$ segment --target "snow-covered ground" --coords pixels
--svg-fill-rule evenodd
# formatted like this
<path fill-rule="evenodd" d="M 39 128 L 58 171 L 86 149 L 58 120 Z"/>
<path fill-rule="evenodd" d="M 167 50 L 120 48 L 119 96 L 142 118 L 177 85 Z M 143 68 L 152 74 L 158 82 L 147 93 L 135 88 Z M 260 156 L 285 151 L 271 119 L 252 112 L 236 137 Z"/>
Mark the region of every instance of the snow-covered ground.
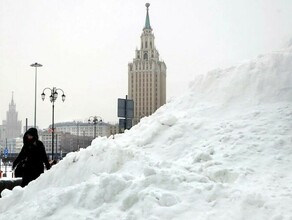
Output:
<path fill-rule="evenodd" d="M 132 220 L 156 220 L 160 219 L 173 220 L 292 220 L 292 74 L 292 46 L 285 49 L 258 57 L 258 58 L 224 70 L 215 70 L 197 78 L 192 84 L 188 94 L 172 100 L 151 116 L 143 119 L 140 124 L 123 134 L 108 138 L 96 138 L 88 148 L 67 155 L 61 162 L 23 189 L 17 186 L 13 191 L 4 190 L 0 202 L 0 219 L 48 219 L 52 220 L 67 219 L 89 220 L 94 219 L 107 220 L 111 219 Z"/>

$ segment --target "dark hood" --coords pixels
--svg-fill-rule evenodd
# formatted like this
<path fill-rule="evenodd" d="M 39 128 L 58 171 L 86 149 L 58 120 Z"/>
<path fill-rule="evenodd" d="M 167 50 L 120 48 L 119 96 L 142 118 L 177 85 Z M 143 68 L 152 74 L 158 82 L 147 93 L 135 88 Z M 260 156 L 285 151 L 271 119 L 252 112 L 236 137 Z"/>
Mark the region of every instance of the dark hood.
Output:
<path fill-rule="evenodd" d="M 23 139 L 24 137 L 24 142 L 26 137 L 28 135 L 30 135 L 34 137 L 34 140 L 38 140 L 39 139 L 38 132 L 36 128 L 32 128 L 28 129 L 25 133 Z"/>

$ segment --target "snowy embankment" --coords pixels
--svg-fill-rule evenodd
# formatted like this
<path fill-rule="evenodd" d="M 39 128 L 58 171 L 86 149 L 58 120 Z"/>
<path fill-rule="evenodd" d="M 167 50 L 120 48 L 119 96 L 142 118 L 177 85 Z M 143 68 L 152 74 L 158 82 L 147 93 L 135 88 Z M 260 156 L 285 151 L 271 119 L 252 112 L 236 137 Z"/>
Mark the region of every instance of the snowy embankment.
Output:
<path fill-rule="evenodd" d="M 73 219 L 84 220 L 95 219 L 152 220 L 165 219 L 186 220 L 190 219 L 203 220 L 292 220 L 292 214 L 292 85 L 292 47 L 285 50 L 261 56 L 254 60 L 225 70 L 216 70 L 198 78 L 193 82 L 189 93 L 168 103 L 151 116 L 143 119 L 141 123 L 124 134 L 109 138 L 98 138 L 93 141 L 91 146 L 76 153 L 71 153 L 58 164 L 24 189 L 17 187 L 12 191 L 4 191 L 0 200 L 0 219 Z"/>

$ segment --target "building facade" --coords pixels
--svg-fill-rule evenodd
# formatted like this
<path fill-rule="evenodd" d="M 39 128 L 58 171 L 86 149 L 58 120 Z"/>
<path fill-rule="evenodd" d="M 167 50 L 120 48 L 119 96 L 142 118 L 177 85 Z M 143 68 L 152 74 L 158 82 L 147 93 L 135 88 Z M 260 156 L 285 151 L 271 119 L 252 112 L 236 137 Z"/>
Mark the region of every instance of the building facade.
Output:
<path fill-rule="evenodd" d="M 6 133 L 6 126 L 2 125 L 0 125 L 0 146 L 4 146 L 5 145 Z"/>
<path fill-rule="evenodd" d="M 60 159 L 60 158 L 64 157 L 64 155 L 70 152 L 78 151 L 80 148 L 84 148 L 88 147 L 91 143 L 92 139 L 92 137 L 84 136 L 79 136 L 66 132 L 55 132 L 54 137 L 54 153 L 55 157 Z M 39 138 L 43 143 L 44 144 L 47 155 L 51 158 L 52 152 L 52 133 L 50 129 L 46 130 L 44 130 L 39 132 Z"/>
<path fill-rule="evenodd" d="M 11 153 L 19 153 L 21 150 L 23 146 L 23 138 L 17 137 L 18 138 L 7 139 L 7 143 L 6 145 L 8 149 L 8 152 Z"/>
<path fill-rule="evenodd" d="M 118 133 L 118 124 L 112 125 L 114 124 L 105 123 L 101 121 L 96 124 L 96 130 L 94 127 L 95 125 L 87 122 L 74 121 L 70 122 L 62 122 L 53 124 L 55 128 L 54 139 L 54 152 L 55 158 L 60 158 L 64 157 L 67 153 L 77 151 L 81 148 L 85 148 L 91 145 L 92 140 L 94 139 L 94 135 L 99 136 L 106 136 L 108 137 L 117 133 Z M 52 128 L 41 130 L 39 132 L 39 138 L 43 143 L 45 147 L 48 156 L 51 158 L 52 152 Z"/>
<path fill-rule="evenodd" d="M 102 136 L 110 136 L 110 124 L 102 122 L 97 122 L 96 125 L 88 123 L 89 122 L 72 121 L 74 122 L 67 122 L 55 123 L 54 127 L 57 132 L 69 133 L 73 135 L 80 136 L 94 137 L 95 134 L 97 136 L 95 137 Z"/>
<path fill-rule="evenodd" d="M 160 60 L 158 51 L 155 46 L 155 39 L 150 23 L 149 12 L 149 8 L 150 4 L 148 2 L 145 7 L 147 8 L 145 25 L 141 37 L 141 42 L 140 49 L 136 49 L 135 57 L 132 62 L 128 64 L 128 98 L 134 100 L 134 117 L 133 124 L 137 124 L 143 116 L 148 116 L 155 112 L 158 108 L 166 103 L 166 66 L 164 62 Z"/>

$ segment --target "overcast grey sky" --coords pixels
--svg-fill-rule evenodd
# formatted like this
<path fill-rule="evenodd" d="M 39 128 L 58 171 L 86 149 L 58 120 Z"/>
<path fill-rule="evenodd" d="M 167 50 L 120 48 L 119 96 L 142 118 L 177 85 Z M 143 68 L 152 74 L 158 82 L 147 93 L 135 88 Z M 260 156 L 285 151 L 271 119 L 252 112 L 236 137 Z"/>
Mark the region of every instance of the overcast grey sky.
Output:
<path fill-rule="evenodd" d="M 140 37 L 145 21 L 146 9 L 144 0 L 125 0 L 121 1 L 107 0 L 0 0 L 0 97 L 1 101 L 0 110 L 0 123 L 6 119 L 6 114 L 13 90 L 19 118 L 24 124 L 26 117 L 32 125 L 34 118 L 34 68 L 30 67 L 31 63 L 38 62 L 43 65 L 38 71 L 37 125 L 45 129 L 51 122 L 51 104 L 47 98 L 43 103 L 40 96 L 45 87 L 58 87 L 64 89 L 67 99 L 63 104 L 60 98 L 55 103 L 55 122 L 89 119 L 89 116 L 99 115 L 106 121 L 117 122 L 117 98 L 124 98 L 127 92 L 128 63 L 134 58 L 135 50 L 140 44 Z M 195 0 L 155 0 L 150 2 L 150 21 L 155 37 L 156 46 L 167 66 L 167 99 L 181 95 L 187 91 L 189 83 L 193 80 L 196 74 L 204 73 L 215 68 L 235 65 L 243 60 L 255 58 L 257 55 L 279 49 L 292 37 L 292 0 L 207 0 L 203 1 Z"/>

